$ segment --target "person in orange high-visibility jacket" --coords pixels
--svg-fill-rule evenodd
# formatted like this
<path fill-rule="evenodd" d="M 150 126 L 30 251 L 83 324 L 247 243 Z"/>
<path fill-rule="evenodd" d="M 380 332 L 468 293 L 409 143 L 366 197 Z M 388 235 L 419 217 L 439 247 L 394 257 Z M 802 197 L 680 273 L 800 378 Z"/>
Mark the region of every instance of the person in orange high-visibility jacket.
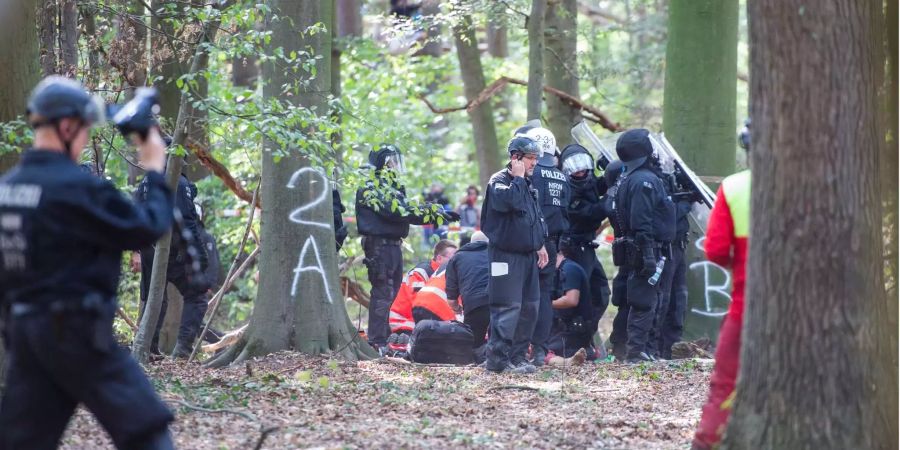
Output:
<path fill-rule="evenodd" d="M 412 314 L 416 324 L 422 320 L 433 320 L 446 321 L 455 320 L 456 314 L 448 302 L 446 291 L 446 264 L 437 269 L 423 288 L 418 291 L 415 296 L 412 303 Z M 453 299 L 456 303 L 459 299 Z"/>
<path fill-rule="evenodd" d="M 437 243 L 434 248 L 434 255 L 432 260 L 420 263 L 406 274 L 391 307 L 389 315 L 389 325 L 392 333 L 412 332 L 415 324 L 413 317 L 413 300 L 419 290 L 426 286 L 432 275 L 439 267 L 447 262 L 454 255 L 457 248 L 453 241 L 443 240 Z"/>
<path fill-rule="evenodd" d="M 705 244 L 705 249 L 708 260 L 722 266 L 731 268 L 733 283 L 732 303 L 721 326 L 715 357 L 715 365 L 710 378 L 710 390 L 707 402 L 703 407 L 700 422 L 693 441 L 692 449 L 710 449 L 721 442 L 731 408 L 727 401 L 734 391 L 738 372 L 745 290 L 746 268 L 748 249 L 751 172 L 747 170 L 725 178 L 718 191 L 716 201 L 709 218 Z"/>

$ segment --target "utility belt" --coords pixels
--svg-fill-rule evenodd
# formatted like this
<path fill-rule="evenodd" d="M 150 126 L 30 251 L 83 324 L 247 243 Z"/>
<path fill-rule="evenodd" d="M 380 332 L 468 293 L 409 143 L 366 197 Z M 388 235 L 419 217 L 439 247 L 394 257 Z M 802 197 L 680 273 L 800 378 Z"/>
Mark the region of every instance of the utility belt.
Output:
<path fill-rule="evenodd" d="M 615 238 L 612 244 L 613 264 L 619 267 L 636 268 L 642 266 L 643 255 L 643 251 L 637 244 L 634 238 L 627 236 Z M 661 255 L 670 256 L 669 246 L 667 243 L 655 242 L 650 246 L 655 253 L 654 257 Z"/>
<path fill-rule="evenodd" d="M 398 246 L 402 244 L 402 239 L 398 238 L 388 238 L 376 236 L 363 236 L 364 242 L 364 246 L 367 242 L 372 245 L 394 245 Z"/>
<path fill-rule="evenodd" d="M 111 300 L 106 300 L 97 294 L 89 294 L 81 299 L 58 300 L 50 302 L 22 303 L 12 303 L 10 310 L 10 316 L 15 318 L 36 315 L 63 315 L 67 313 L 91 313 L 97 315 L 105 313 L 114 313 L 116 308 L 115 302 Z"/>

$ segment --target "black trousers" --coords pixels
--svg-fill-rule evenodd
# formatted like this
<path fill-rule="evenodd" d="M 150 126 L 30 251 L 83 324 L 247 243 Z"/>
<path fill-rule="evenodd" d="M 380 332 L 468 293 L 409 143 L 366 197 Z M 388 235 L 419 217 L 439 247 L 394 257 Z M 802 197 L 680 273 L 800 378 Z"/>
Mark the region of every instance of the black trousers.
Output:
<path fill-rule="evenodd" d="M 548 256 L 548 264 L 544 268 L 539 270 L 539 281 L 540 301 L 538 309 L 536 324 L 530 342 L 535 349 L 540 349 L 547 352 L 547 341 L 550 336 L 553 323 L 553 314 L 551 294 L 557 275 L 556 265 L 557 251 L 557 239 L 546 239 L 545 246 Z M 515 350 L 517 359 L 527 351 L 527 343 L 517 343 Z"/>
<path fill-rule="evenodd" d="M 662 339 L 663 329 L 665 325 L 665 319 L 670 306 L 671 292 L 676 264 L 674 260 L 675 256 L 671 246 L 667 246 L 664 253 L 667 258 L 662 274 L 658 283 L 659 291 L 659 300 L 656 307 L 654 322 L 646 351 L 648 355 L 659 356 L 662 354 Z M 681 253 L 683 260 L 683 249 Z"/>
<path fill-rule="evenodd" d="M 171 279 L 167 279 L 167 283 L 172 283 L 182 295 L 183 307 L 177 340 L 184 345 L 192 346 L 202 327 L 202 322 L 208 307 L 209 298 L 208 287 L 201 285 L 193 285 L 189 283 L 186 276 L 175 275 Z M 141 301 L 140 310 L 142 315 L 149 292 L 152 273 L 153 253 L 150 251 L 141 253 L 142 274 L 141 279 Z M 152 343 L 152 349 L 157 352 L 158 348 L 159 333 L 164 321 L 167 311 L 168 301 L 167 292 L 164 291 L 163 300 Z"/>
<path fill-rule="evenodd" d="M 657 314 L 657 321 L 662 324 L 658 339 L 660 355 L 664 358 L 671 359 L 671 350 L 673 345 L 681 340 L 683 332 L 685 316 L 687 308 L 688 291 L 686 282 L 687 264 L 685 257 L 685 249 L 680 245 L 675 244 L 672 250 L 672 275 L 669 288 L 663 292 L 663 296 L 668 295 L 667 308 Z"/>
<path fill-rule="evenodd" d="M 429 320 L 442 321 L 442 319 L 431 311 L 426 308 L 420 307 L 412 307 L 412 315 L 415 323 L 417 324 L 421 321 L 425 320 Z"/>
<path fill-rule="evenodd" d="M 487 370 L 501 371 L 511 362 L 517 362 L 512 357 L 521 357 L 524 361 L 524 354 L 518 355 L 513 352 L 513 344 L 529 341 L 534 329 L 540 299 L 537 260 L 536 253 L 516 253 L 508 252 L 489 246 L 489 258 L 491 262 L 491 276 L 489 282 L 489 290 L 491 315 L 490 333 L 487 352 Z"/>
<path fill-rule="evenodd" d="M 487 334 L 490 323 L 490 305 L 485 305 L 473 309 L 464 315 L 464 323 L 469 326 L 473 333 L 473 348 L 477 348 L 483 346 L 487 341 Z"/>
<path fill-rule="evenodd" d="M 370 237 L 365 237 L 363 243 L 366 264 L 368 271 L 368 278 L 371 284 L 370 303 L 368 314 L 368 326 L 367 331 L 369 344 L 378 347 L 387 345 L 387 339 L 390 334 L 389 319 L 390 307 L 401 285 L 403 276 L 403 268 L 402 255 L 399 240 L 393 241 Z"/>
<path fill-rule="evenodd" d="M 610 292 L 608 279 L 593 247 L 586 244 L 577 248 L 572 259 L 579 264 L 588 276 L 591 294 L 590 296 L 594 312 L 594 319 L 593 321 L 596 325 L 602 317 L 609 303 Z"/>
<path fill-rule="evenodd" d="M 0 404 L 0 449 L 55 449 L 78 404 L 85 405 L 109 434 L 117 448 L 173 448 L 166 428 L 174 418 L 171 412 L 159 398 L 140 367 L 127 351 L 119 347 L 114 338 L 112 328 L 114 308 L 106 313 L 68 313 L 61 315 L 46 313 L 11 318 L 9 325 L 8 359 L 9 367 L 6 391 Z"/>
<path fill-rule="evenodd" d="M 652 285 L 647 282 L 649 277 L 640 275 L 636 269 L 629 273 L 626 283 L 627 296 L 629 307 L 627 322 L 627 332 L 628 336 L 627 347 L 627 358 L 637 357 L 641 353 L 647 351 L 650 343 L 650 334 L 655 318 L 656 308 L 660 300 L 660 292 L 659 285 Z"/>
<path fill-rule="evenodd" d="M 620 267 L 618 273 L 614 278 L 612 284 L 612 303 L 618 307 L 617 313 L 613 321 L 613 327 L 609 339 L 613 347 L 613 354 L 619 359 L 624 359 L 627 354 L 627 342 L 628 338 L 627 329 L 629 310 L 629 305 L 627 295 L 627 282 L 629 274 L 629 270 L 624 267 Z"/>

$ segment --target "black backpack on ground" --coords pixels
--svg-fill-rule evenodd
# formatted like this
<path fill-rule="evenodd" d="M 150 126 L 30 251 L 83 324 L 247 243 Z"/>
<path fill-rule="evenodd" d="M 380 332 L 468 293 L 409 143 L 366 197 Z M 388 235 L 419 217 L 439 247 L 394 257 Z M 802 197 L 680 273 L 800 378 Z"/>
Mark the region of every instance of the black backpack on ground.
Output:
<path fill-rule="evenodd" d="M 423 320 L 416 324 L 410 342 L 410 358 L 413 362 L 424 363 L 467 365 L 475 362 L 472 349 L 473 335 L 471 329 L 465 324 L 455 321 Z"/>

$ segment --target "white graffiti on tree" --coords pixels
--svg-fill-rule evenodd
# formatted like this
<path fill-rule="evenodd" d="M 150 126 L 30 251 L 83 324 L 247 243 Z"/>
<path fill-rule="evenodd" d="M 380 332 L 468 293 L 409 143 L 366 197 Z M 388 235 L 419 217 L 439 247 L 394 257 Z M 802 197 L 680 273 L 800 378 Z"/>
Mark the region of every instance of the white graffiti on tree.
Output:
<path fill-rule="evenodd" d="M 690 270 L 701 269 L 703 272 L 703 280 L 705 309 L 691 308 L 692 312 L 703 316 L 714 317 L 719 317 L 724 316 L 727 312 L 727 307 L 725 310 L 713 307 L 714 297 L 719 297 L 719 304 L 723 298 L 726 304 L 731 303 L 731 297 L 729 289 L 731 284 L 731 277 L 729 271 L 717 264 L 707 260 L 693 262 L 689 266 Z M 703 243 L 706 237 L 702 237 L 695 242 L 695 245 L 700 252 L 704 252 L 704 247 Z M 714 284 L 713 279 L 722 279 L 721 284 Z"/>
<path fill-rule="evenodd" d="M 327 281 L 327 277 L 321 257 L 318 244 L 313 235 L 309 234 L 304 243 L 299 256 L 297 264 L 293 271 L 294 275 L 291 290 L 291 296 L 295 298 L 302 273 L 307 272 L 314 272 L 320 275 L 326 294 L 327 302 L 332 303 L 332 294 Z M 302 213 L 316 207 L 327 199 L 328 180 L 319 170 L 309 167 L 299 169 L 293 174 L 287 184 L 287 188 L 294 189 L 299 178 L 304 174 L 309 173 L 311 178 L 309 182 L 310 190 L 315 183 L 321 185 L 322 189 L 318 196 L 306 204 L 294 210 L 288 217 L 291 222 L 301 225 L 320 227 L 330 229 L 332 224 L 302 219 Z M 314 257 L 314 264 L 305 266 L 305 262 L 311 249 Z"/>

